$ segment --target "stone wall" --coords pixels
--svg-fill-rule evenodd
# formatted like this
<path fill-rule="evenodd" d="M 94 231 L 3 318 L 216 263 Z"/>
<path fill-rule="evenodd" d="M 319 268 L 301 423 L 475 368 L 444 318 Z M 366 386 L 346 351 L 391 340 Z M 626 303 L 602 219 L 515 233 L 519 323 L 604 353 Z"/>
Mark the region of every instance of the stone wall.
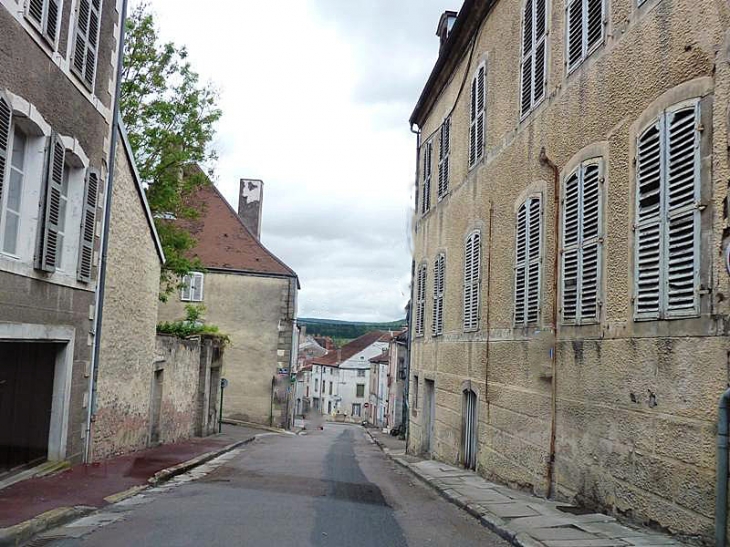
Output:
<path fill-rule="evenodd" d="M 435 381 L 434 456 L 449 462 L 459 462 L 464 388 L 471 387 L 478 396 L 478 472 L 501 481 L 583 503 L 681 533 L 711 537 L 713 520 L 715 457 L 714 435 L 717 401 L 728 382 L 727 360 L 730 349 L 727 334 L 729 280 L 722 261 L 727 210 L 724 206 L 730 174 L 727 151 L 730 68 L 728 64 L 730 6 L 709 0 L 648 0 L 638 8 L 634 0 L 607 1 L 606 41 L 579 68 L 567 75 L 565 64 L 565 10 L 563 2 L 549 2 L 547 99 L 520 122 L 519 102 L 522 1 L 498 0 L 480 30 L 470 66 L 468 50 L 421 127 L 423 142 L 434 135 L 452 107 L 450 192 L 441 202 L 432 194 L 430 212 L 415 219 L 415 264 L 428 264 L 427 295 L 432 288 L 433 262 L 438 252 L 446 255 L 444 335 L 431 337 L 432 305 L 427 297 L 425 337 L 414 338 L 410 369 L 420 385 L 410 387 L 411 409 L 410 451 L 421 451 L 426 443 L 425 379 Z M 638 132 L 662 109 L 692 97 L 702 99 L 702 179 L 708 195 L 702 215 L 701 276 L 709 281 L 701 295 L 701 316 L 684 320 L 639 322 L 633 320 L 634 143 Z M 583 159 L 601 156 L 605 164 L 601 314 L 598 324 L 573 327 L 558 325 L 556 341 L 553 332 L 557 199 L 552 171 L 539 161 L 542 148 L 565 176 Z M 513 320 L 516 209 L 530 195 L 541 195 L 543 231 L 539 322 L 535 328 L 515 328 Z M 474 228 L 482 231 L 480 330 L 464 333 L 462 322 L 464 240 Z M 482 61 L 487 65 L 486 155 L 473 169 L 468 169 L 469 79 Z M 555 415 L 555 468 L 549 485 L 553 411 Z M 556 351 L 555 375 L 551 363 L 551 347 Z M 433 188 L 438 173 L 435 159 Z"/>
<path fill-rule="evenodd" d="M 131 162 L 120 139 L 117 146 L 115 177 L 112 195 L 106 285 L 97 388 L 97 402 L 92 430 L 94 459 L 144 448 L 147 444 L 149 432 L 150 385 L 155 361 L 155 344 L 161 261 L 155 246 L 154 236 L 145 213 L 144 205 L 132 172 Z"/>
<path fill-rule="evenodd" d="M 279 370 L 290 366 L 296 287 L 296 279 L 291 278 L 241 274 L 210 270 L 205 273 L 204 288 L 205 321 L 216 326 L 230 337 L 231 344 L 227 347 L 223 375 L 229 382 L 224 395 L 224 417 L 280 427 L 286 423 L 287 387 L 288 375 L 278 375 Z M 159 307 L 159 321 L 173 321 L 185 317 L 185 303 L 176 294 Z"/>

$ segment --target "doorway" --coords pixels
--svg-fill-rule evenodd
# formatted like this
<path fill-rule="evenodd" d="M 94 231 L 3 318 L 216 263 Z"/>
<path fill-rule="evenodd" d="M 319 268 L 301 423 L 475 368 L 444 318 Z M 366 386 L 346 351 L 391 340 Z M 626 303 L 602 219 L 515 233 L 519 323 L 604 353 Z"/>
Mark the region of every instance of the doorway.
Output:
<path fill-rule="evenodd" d="M 435 384 L 434 380 L 425 379 L 424 384 L 424 418 L 425 422 L 424 427 L 425 434 L 423 450 L 429 455 L 433 455 L 434 443 L 435 408 Z"/>
<path fill-rule="evenodd" d="M 466 469 L 476 470 L 477 448 L 477 425 L 478 421 L 477 402 L 477 396 L 475 392 L 470 389 L 463 390 L 463 415 L 462 438 L 462 464 Z"/>
<path fill-rule="evenodd" d="M 150 445 L 160 444 L 160 432 L 161 412 L 163 391 L 164 373 L 164 369 L 154 371 L 150 415 L 150 422 L 151 426 L 150 433 Z"/>
<path fill-rule="evenodd" d="M 58 348 L 55 344 L 47 343 L 0 343 L 0 475 L 24 467 L 40 463 L 48 458 L 53 399 L 55 364 Z"/>

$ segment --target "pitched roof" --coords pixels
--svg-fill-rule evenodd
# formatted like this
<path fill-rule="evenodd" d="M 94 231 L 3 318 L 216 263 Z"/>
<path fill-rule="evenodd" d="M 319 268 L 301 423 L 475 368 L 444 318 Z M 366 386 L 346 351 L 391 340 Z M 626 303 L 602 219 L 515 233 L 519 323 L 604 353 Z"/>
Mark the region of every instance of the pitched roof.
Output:
<path fill-rule="evenodd" d="M 260 242 L 245 226 L 234 210 L 215 186 L 211 183 L 198 189 L 190 199 L 200 210 L 199 216 L 194 219 L 177 220 L 175 223 L 190 233 L 198 242 L 190 252 L 191 257 L 197 257 L 206 268 L 221 269 L 252 273 L 291 277 L 297 277 L 296 273 L 266 248 Z"/>
<path fill-rule="evenodd" d="M 380 341 L 389 341 L 390 335 L 383 331 L 376 330 L 369 332 L 350 342 L 338 350 L 331 351 L 321 357 L 312 359 L 312 363 L 317 365 L 336 366 L 354 356 L 373 344 Z"/>
<path fill-rule="evenodd" d="M 374 363 L 388 363 L 389 361 L 389 351 L 385 351 L 380 355 L 378 355 L 369 359 L 369 362 Z"/>

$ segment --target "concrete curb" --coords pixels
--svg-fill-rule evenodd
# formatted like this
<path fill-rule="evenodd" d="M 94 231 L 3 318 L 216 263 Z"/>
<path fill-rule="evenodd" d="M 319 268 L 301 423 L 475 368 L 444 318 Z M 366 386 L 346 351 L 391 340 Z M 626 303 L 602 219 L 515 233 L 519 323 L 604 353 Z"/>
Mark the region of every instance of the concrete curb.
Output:
<path fill-rule="evenodd" d="M 0 547 L 17 547 L 40 533 L 78 519 L 100 509 L 102 507 L 76 506 L 56 508 L 11 527 L 0 529 Z M 152 487 L 156 486 L 235 449 L 248 444 L 256 440 L 256 435 L 251 438 L 229 444 L 217 450 L 211 451 L 174 466 L 161 470 L 148 479 L 148 484 L 137 485 L 124 491 L 112 494 L 104 498 L 107 504 L 113 504 L 133 496 Z"/>
<path fill-rule="evenodd" d="M 432 488 L 442 497 L 474 517 L 485 527 L 512 544 L 518 547 L 544 547 L 544 543 L 538 542 L 525 533 L 521 533 L 507 526 L 502 519 L 473 505 L 466 499 L 432 482 L 402 457 L 392 455 L 389 449 L 376 439 L 368 429 L 364 429 L 368 435 L 377 446 L 381 448 L 384 454 L 393 461 L 409 471 L 424 484 Z"/>

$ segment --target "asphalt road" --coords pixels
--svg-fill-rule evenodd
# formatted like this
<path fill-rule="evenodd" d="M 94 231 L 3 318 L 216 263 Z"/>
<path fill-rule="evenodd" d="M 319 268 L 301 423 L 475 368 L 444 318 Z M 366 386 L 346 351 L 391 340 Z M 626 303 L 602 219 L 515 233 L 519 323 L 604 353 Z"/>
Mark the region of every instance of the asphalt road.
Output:
<path fill-rule="evenodd" d="M 316 430 L 300 436 L 278 435 L 266 436 L 218 461 L 179 478 L 162 487 L 150 490 L 65 527 L 58 528 L 28 545 L 124 547 L 195 546 L 264 546 L 269 547 L 344 546 L 348 547 L 455 546 L 507 546 L 505 542 L 481 526 L 475 519 L 444 500 L 386 457 L 358 426 L 328 424 L 323 431 Z"/>

